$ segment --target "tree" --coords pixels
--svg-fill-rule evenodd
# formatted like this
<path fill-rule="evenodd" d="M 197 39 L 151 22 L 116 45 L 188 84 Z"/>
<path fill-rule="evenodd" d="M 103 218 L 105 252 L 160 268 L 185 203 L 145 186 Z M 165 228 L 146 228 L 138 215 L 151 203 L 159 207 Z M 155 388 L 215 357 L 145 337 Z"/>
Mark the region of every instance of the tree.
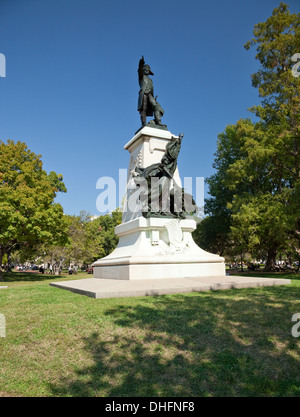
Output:
<path fill-rule="evenodd" d="M 299 246 L 300 225 L 299 206 L 300 178 L 300 159 L 299 155 L 300 129 L 300 78 L 293 75 L 292 68 L 293 63 L 292 58 L 294 54 L 300 51 L 300 14 L 291 14 L 286 4 L 280 3 L 279 7 L 274 9 L 273 13 L 265 22 L 257 24 L 254 29 L 254 38 L 245 44 L 245 48 L 256 47 L 257 53 L 256 57 L 260 63 L 260 69 L 252 75 L 252 85 L 258 89 L 260 95 L 263 99 L 261 105 L 252 107 L 251 111 L 260 118 L 259 127 L 263 133 L 258 140 L 254 140 L 247 150 L 250 160 L 254 160 L 265 168 L 265 174 L 269 179 L 268 195 L 261 200 L 263 208 L 260 212 L 266 213 L 265 203 L 273 205 L 274 213 L 274 220 L 268 229 L 271 238 L 276 228 L 277 247 L 270 247 L 266 269 L 273 269 L 276 255 L 284 239 L 287 247 L 297 241 Z M 281 223 L 275 226 L 274 221 Z"/>
<path fill-rule="evenodd" d="M 64 249 L 65 259 L 68 260 L 68 263 L 74 262 L 78 264 L 90 264 L 97 255 L 98 247 L 95 236 L 91 232 L 91 224 L 92 222 L 90 214 L 82 210 L 78 216 L 68 216 L 68 235 L 69 239 L 68 243 Z"/>
<path fill-rule="evenodd" d="M 118 238 L 114 232 L 115 227 L 122 222 L 122 213 L 119 209 L 115 209 L 111 214 L 107 214 L 99 217 L 92 221 L 89 225 L 90 233 L 93 237 L 95 245 L 95 248 L 97 248 L 97 253 L 93 260 L 106 256 L 114 250 L 118 243 Z"/>
<path fill-rule="evenodd" d="M 79 216 L 66 215 L 65 218 L 67 225 L 67 230 L 68 240 L 64 246 L 54 245 L 50 243 L 49 245 L 43 244 L 39 249 L 40 255 L 45 254 L 44 258 L 53 265 L 53 267 L 57 272 L 62 267 L 63 263 L 73 263 L 89 265 L 96 260 L 109 254 L 117 246 L 118 238 L 114 232 L 114 227 L 122 222 L 122 212 L 118 209 L 109 214 L 105 215 L 92 220 L 92 216 L 88 213 L 84 211 L 80 212 Z"/>
<path fill-rule="evenodd" d="M 68 258 L 79 263 L 89 264 L 101 257 L 102 257 L 107 255 L 117 247 L 118 239 L 114 232 L 115 227 L 122 222 L 122 212 L 118 209 L 109 214 L 100 216 L 92 220 L 91 215 L 83 211 L 81 212 L 79 216 L 69 216 L 69 228 L 68 230 L 69 242 L 65 249 Z"/>
<path fill-rule="evenodd" d="M 228 125 L 223 133 L 218 135 L 217 150 L 213 166 L 217 171 L 205 181 L 209 184 L 209 193 L 211 197 L 205 200 L 205 211 L 206 217 L 198 224 L 197 230 L 192 234 L 197 244 L 204 249 L 222 255 L 231 254 L 232 250 L 232 239 L 230 235 L 230 229 L 232 218 L 232 211 L 227 204 L 232 202 L 234 195 L 234 190 L 230 189 L 231 181 L 229 178 L 228 170 L 231 165 L 245 156 L 243 145 L 244 136 L 240 134 L 239 126 L 242 125 L 252 129 L 253 124 L 249 119 L 239 121 L 237 125 Z"/>
<path fill-rule="evenodd" d="M 62 176 L 52 171 L 49 175 L 42 168 L 41 156 L 34 153 L 28 149 L 25 143 L 8 140 L 6 144 L 0 140 L 0 266 L 4 254 L 9 254 L 15 249 L 26 248 L 30 252 L 41 242 L 66 243 L 66 225 L 63 213 L 63 207 L 59 204 L 53 202 L 58 191 L 66 192 Z"/>
<path fill-rule="evenodd" d="M 228 135 L 228 127 L 219 143 L 215 162 L 216 174 L 209 179 L 211 199 L 206 202 L 206 209 L 221 226 L 219 230 L 224 233 L 224 241 L 230 242 L 242 252 L 248 251 L 257 256 L 262 252 L 267 254 L 266 270 L 273 269 L 278 251 L 299 252 L 300 220 L 299 214 L 300 168 L 299 154 L 300 122 L 300 78 L 294 76 L 291 70 L 292 56 L 300 50 L 300 14 L 290 14 L 287 5 L 282 3 L 273 12 L 272 16 L 265 22 L 257 24 L 254 29 L 254 38 L 245 44 L 245 49 L 256 46 L 260 68 L 252 77 L 252 85 L 257 88 L 262 99 L 261 105 L 249 109 L 257 116 L 257 122 L 242 120 L 232 127 L 234 134 Z M 221 225 L 223 209 L 225 224 Z M 207 219 L 206 224 L 210 223 Z"/>

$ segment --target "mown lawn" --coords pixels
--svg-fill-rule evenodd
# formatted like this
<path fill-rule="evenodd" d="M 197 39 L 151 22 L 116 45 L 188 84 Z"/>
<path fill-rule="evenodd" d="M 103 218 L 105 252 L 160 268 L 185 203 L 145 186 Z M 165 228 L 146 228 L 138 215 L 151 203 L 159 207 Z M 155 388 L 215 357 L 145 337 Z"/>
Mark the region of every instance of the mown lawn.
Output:
<path fill-rule="evenodd" d="M 292 285 L 286 286 L 231 290 L 149 297 L 110 299 L 94 299 L 48 286 L 55 280 L 78 279 L 92 276 L 85 274 L 55 278 L 48 275 L 13 273 L 4 275 L 4 281 L 0 285 L 7 285 L 9 289 L 0 289 L 0 313 L 6 316 L 6 337 L 0 337 L 0 396 L 138 396 L 300 396 L 300 338 L 292 337 L 292 315 L 300 312 L 300 275 L 286 274 L 274 275 L 293 279 Z"/>

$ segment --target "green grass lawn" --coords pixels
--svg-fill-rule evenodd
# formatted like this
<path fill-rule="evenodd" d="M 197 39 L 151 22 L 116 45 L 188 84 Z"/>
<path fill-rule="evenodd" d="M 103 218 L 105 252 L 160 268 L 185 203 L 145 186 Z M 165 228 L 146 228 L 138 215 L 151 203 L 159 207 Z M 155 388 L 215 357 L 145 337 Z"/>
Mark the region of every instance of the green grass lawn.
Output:
<path fill-rule="evenodd" d="M 217 291 L 149 297 L 102 299 L 94 299 L 49 286 L 49 282 L 61 280 L 91 278 L 88 274 L 59 277 L 37 274 L 12 273 L 4 275 L 4 281 L 0 285 L 7 285 L 9 289 L 0 289 L 0 313 L 6 316 L 6 337 L 0 337 L 0 396 L 186 396 L 300 396 L 300 339 L 292 336 L 292 315 L 300 312 L 300 274 L 269 274 L 264 276 L 292 278 L 292 285 L 286 286 Z"/>

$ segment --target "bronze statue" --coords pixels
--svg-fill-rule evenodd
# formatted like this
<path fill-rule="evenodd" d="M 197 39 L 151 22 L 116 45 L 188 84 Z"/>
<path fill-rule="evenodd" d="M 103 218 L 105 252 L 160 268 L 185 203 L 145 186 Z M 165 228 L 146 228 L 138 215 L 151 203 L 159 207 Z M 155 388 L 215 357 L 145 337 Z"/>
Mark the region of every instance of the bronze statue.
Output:
<path fill-rule="evenodd" d="M 135 167 L 135 182 L 143 187 L 141 197 L 144 203 L 143 213 L 144 217 L 150 217 L 154 216 L 163 217 L 165 216 L 179 218 L 185 218 L 188 213 L 193 213 L 197 210 L 195 203 L 191 196 L 188 194 L 172 180 L 177 166 L 177 160 L 181 146 L 183 135 L 179 135 L 179 138 L 175 138 L 167 144 L 165 153 L 159 163 L 153 164 L 145 168 Z"/>
<path fill-rule="evenodd" d="M 154 127 L 165 128 L 166 126 L 161 124 L 161 118 L 164 113 L 164 111 L 160 105 L 157 101 L 157 95 L 154 99 L 154 91 L 152 79 L 148 75 L 154 75 L 149 65 L 145 63 L 143 55 L 139 62 L 138 71 L 139 82 L 140 88 L 138 102 L 138 110 L 140 114 L 142 126 L 146 126 L 146 120 L 147 116 L 152 117 L 154 113 L 154 119 L 149 125 Z"/>

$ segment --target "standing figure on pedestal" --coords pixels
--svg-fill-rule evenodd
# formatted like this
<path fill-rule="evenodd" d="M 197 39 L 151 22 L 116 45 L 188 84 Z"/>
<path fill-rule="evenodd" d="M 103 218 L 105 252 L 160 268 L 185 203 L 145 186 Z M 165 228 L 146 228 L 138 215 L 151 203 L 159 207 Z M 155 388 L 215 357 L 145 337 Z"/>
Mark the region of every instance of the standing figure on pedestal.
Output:
<path fill-rule="evenodd" d="M 154 92 L 152 79 L 148 75 L 154 75 L 150 68 L 150 66 L 146 64 L 143 55 L 139 62 L 138 73 L 140 89 L 139 93 L 138 104 L 138 110 L 140 114 L 142 126 L 146 126 L 146 117 L 148 116 L 152 117 L 154 113 L 154 120 L 152 122 L 153 127 L 166 127 L 161 122 L 161 117 L 164 113 L 164 111 L 159 104 L 154 97 Z"/>

